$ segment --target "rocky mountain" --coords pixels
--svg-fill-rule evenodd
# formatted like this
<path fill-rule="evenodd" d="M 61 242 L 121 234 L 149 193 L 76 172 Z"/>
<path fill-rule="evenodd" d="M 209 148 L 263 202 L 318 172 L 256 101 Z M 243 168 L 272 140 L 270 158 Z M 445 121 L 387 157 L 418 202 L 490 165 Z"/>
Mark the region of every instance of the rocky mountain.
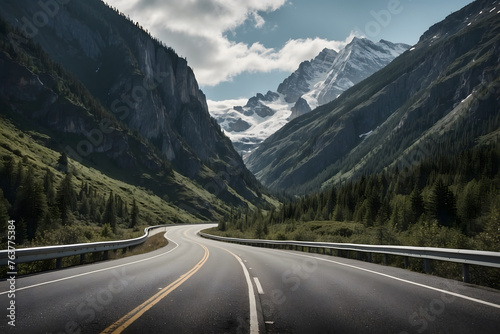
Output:
<path fill-rule="evenodd" d="M 346 47 L 339 52 L 326 48 L 313 59 L 301 63 L 296 71 L 294 72 L 279 85 L 276 92 L 269 91 L 266 95 L 259 94 L 249 99 L 245 106 L 228 106 L 222 103 L 211 106 L 210 111 L 230 137 L 238 151 L 242 152 L 245 156 L 261 142 L 284 125 L 289 121 L 335 99 L 344 91 L 389 64 L 392 60 L 411 46 L 404 44 L 396 44 L 382 40 L 376 43 L 367 39 L 355 37 Z"/>
<path fill-rule="evenodd" d="M 284 95 L 287 102 L 294 103 L 303 98 L 312 109 L 336 99 L 341 93 L 387 65 L 395 58 L 411 47 L 405 44 L 396 44 L 383 40 L 376 43 L 364 38 L 355 37 L 347 46 L 338 53 L 332 50 L 324 49 L 316 58 L 309 62 L 304 62 L 300 65 L 298 70 L 285 80 L 278 88 L 278 92 Z"/>
<path fill-rule="evenodd" d="M 247 159 L 247 165 L 263 183 L 272 188 L 299 193 L 314 191 L 331 184 L 343 182 L 365 174 L 397 166 L 401 170 L 428 155 L 442 152 L 452 154 L 487 140 L 494 140 L 499 127 L 500 73 L 500 7 L 497 0 L 478 0 L 430 28 L 416 44 L 381 70 L 346 91 L 337 99 L 293 120 L 261 144 Z"/>
<path fill-rule="evenodd" d="M 116 10 L 98 0 L 44 3 L 25 0 L 3 1 L 0 15 L 19 31 L 8 35 L 11 49 L 2 55 L 3 63 L 3 100 L 8 107 L 2 113 L 16 112 L 43 124 L 49 132 L 54 131 L 67 140 L 64 148 L 72 158 L 88 163 L 97 161 L 104 157 L 111 160 L 115 167 L 130 174 L 127 179 L 139 179 L 143 168 L 147 169 L 151 175 L 156 175 L 167 165 L 186 180 L 192 180 L 194 184 L 183 188 L 193 188 L 180 200 L 179 193 L 186 192 L 164 188 L 157 191 L 179 200 L 178 204 L 191 207 L 186 201 L 196 201 L 195 188 L 211 193 L 229 204 L 242 205 L 263 203 L 258 182 L 246 168 L 239 154 L 234 150 L 230 141 L 222 132 L 216 121 L 210 116 L 204 94 L 199 88 L 193 72 L 184 59 Z M 34 69 L 12 58 L 17 48 L 25 48 L 33 42 L 41 45 L 37 57 L 46 57 L 62 65 L 56 74 L 46 70 L 37 72 L 36 56 L 30 61 L 35 64 Z M 65 92 L 58 78 L 65 72 L 85 86 L 75 88 L 76 83 Z M 71 99 L 74 89 L 88 98 L 83 101 L 75 101 Z M 37 109 L 26 109 L 26 103 L 15 104 L 21 101 L 36 101 Z M 12 82 L 16 83 L 17 91 L 9 88 Z M 211 215 L 209 210 L 203 210 L 205 217 Z M 138 145 L 128 134 L 142 143 Z"/>

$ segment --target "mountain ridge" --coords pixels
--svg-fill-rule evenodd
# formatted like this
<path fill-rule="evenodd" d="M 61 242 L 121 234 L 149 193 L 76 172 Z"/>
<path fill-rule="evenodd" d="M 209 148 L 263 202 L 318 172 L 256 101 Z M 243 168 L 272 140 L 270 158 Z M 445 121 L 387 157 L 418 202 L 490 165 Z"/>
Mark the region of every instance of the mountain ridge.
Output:
<path fill-rule="evenodd" d="M 367 39 L 354 37 L 340 52 L 330 49 L 323 49 L 315 58 L 302 62 L 297 69 L 279 85 L 276 92 L 268 91 L 265 95 L 260 93 L 253 97 L 243 106 L 228 106 L 218 107 L 216 104 L 209 109 L 211 113 L 231 138 L 237 150 L 246 158 L 247 154 L 270 135 L 275 132 L 290 120 L 309 112 L 320 104 L 324 104 L 338 97 L 342 92 L 385 66 L 399 54 L 411 46 L 382 40 L 376 43 Z"/>
<path fill-rule="evenodd" d="M 70 156 L 85 163 L 92 163 L 105 157 L 115 165 L 112 169 L 127 170 L 132 174 L 139 173 L 137 181 L 145 182 L 161 196 L 167 195 L 173 201 L 203 218 L 213 219 L 222 213 L 224 205 L 202 207 L 197 204 L 199 196 L 190 191 L 157 186 L 176 183 L 172 181 L 157 180 L 157 173 L 163 173 L 164 165 L 192 180 L 192 189 L 200 188 L 200 192 L 206 192 L 230 205 L 265 205 L 261 192 L 261 186 L 247 169 L 214 119 L 209 116 L 205 95 L 199 88 L 192 70 L 184 59 L 129 20 L 116 10 L 109 7 L 99 0 L 72 2 L 57 7 L 57 12 L 31 36 L 18 36 L 9 39 L 12 45 L 19 44 L 24 47 L 30 38 L 41 46 L 40 56 L 53 58 L 60 62 L 63 68 L 83 84 L 98 101 L 94 105 L 101 104 L 105 110 L 97 123 L 81 122 L 89 112 L 85 104 L 91 100 L 77 102 L 84 108 L 76 108 L 74 113 L 59 113 L 56 124 L 49 124 L 47 118 L 41 120 L 46 127 L 56 126 L 55 131 L 74 137 L 65 148 Z M 25 22 L 44 9 L 37 2 L 22 1 L 5 1 L 1 16 L 8 22 L 21 30 Z M 35 75 L 30 82 L 40 82 L 45 89 L 52 90 L 52 100 L 57 101 L 69 91 L 53 92 L 58 86 L 49 73 L 43 72 Z M 149 181 L 140 177 L 140 166 L 152 156 L 156 162 L 150 166 Z M 133 144 L 123 132 L 129 131 L 146 142 L 146 146 Z M 126 152 L 132 145 L 140 153 L 136 156 Z M 19 110 L 29 117 L 36 117 L 30 110 Z M 179 193 L 191 193 L 191 198 L 183 195 Z M 27 94 L 28 99 L 38 99 Z"/>
<path fill-rule="evenodd" d="M 477 1 L 432 27 L 421 37 L 420 42 L 404 53 L 383 69 L 345 92 L 336 100 L 292 121 L 260 145 L 247 159 L 247 165 L 263 183 L 271 188 L 301 193 L 310 191 L 396 165 L 405 166 L 436 150 L 445 142 L 456 139 L 455 150 L 474 144 L 474 138 L 487 134 L 488 120 L 493 127 L 497 126 L 495 112 L 498 108 L 495 94 L 489 94 L 484 98 L 479 98 L 485 89 L 497 92 L 499 40 L 495 34 L 498 30 L 498 14 L 492 11 L 496 1 Z M 458 115 L 442 129 L 432 128 L 447 115 Z M 464 130 L 463 135 L 454 129 L 459 126 Z M 448 25 L 453 25 L 454 30 L 446 32 Z M 459 30 L 452 22 L 461 22 Z M 470 117 L 474 122 L 462 121 Z"/>

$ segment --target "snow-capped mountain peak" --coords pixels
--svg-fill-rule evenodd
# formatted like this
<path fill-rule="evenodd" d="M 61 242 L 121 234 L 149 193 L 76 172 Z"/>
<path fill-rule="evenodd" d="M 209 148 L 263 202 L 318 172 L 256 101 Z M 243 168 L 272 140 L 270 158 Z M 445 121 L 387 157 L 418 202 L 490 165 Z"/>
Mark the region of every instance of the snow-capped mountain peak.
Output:
<path fill-rule="evenodd" d="M 235 147 L 244 156 L 264 140 L 278 130 L 290 120 L 308 112 L 317 107 L 335 99 L 346 90 L 387 65 L 395 58 L 411 47 L 405 44 L 397 44 L 382 40 L 376 43 L 367 39 L 355 37 L 346 47 L 338 52 L 325 48 L 313 59 L 302 62 L 296 70 L 278 86 L 277 93 L 269 91 L 266 95 L 259 94 L 249 99 L 245 106 L 234 106 L 234 104 L 221 102 L 209 102 L 209 108 L 211 113 L 232 140 Z"/>

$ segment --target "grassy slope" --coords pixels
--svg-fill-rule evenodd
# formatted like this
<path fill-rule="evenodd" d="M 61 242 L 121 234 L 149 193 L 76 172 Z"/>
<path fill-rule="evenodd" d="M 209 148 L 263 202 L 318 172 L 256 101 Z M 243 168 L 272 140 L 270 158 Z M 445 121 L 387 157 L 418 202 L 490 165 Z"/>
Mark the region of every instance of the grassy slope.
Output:
<path fill-rule="evenodd" d="M 70 159 L 70 164 L 74 172 L 74 189 L 79 193 L 82 181 L 98 187 L 98 193 L 107 194 L 111 191 L 121 197 L 130 205 L 135 197 L 140 209 L 140 222 L 144 225 L 168 223 L 174 221 L 179 221 L 189 223 L 196 222 L 197 219 L 185 211 L 173 206 L 144 188 L 131 185 L 108 176 L 93 168 L 88 167 Z M 24 161 L 23 165 L 32 165 L 37 179 L 43 179 L 46 167 L 50 168 L 55 175 L 55 185 L 59 184 L 64 175 L 56 167 L 60 153 L 46 147 L 42 144 L 49 139 L 47 135 L 32 131 L 24 132 L 15 127 L 11 122 L 2 116 L 0 123 L 0 156 L 15 156 L 17 161 Z M 180 184 L 184 181 L 177 173 L 176 178 Z"/>

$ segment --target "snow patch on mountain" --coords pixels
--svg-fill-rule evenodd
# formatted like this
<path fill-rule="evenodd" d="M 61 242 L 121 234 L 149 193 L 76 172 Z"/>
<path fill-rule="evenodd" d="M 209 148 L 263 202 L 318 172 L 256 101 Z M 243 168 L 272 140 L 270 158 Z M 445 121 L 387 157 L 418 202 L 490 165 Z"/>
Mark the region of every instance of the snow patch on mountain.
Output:
<path fill-rule="evenodd" d="M 335 99 L 345 91 L 387 65 L 395 58 L 410 48 L 410 45 L 393 43 L 383 40 L 375 43 L 367 39 L 355 37 L 346 47 L 338 52 L 329 49 L 325 49 L 312 59 L 301 63 L 296 71 L 283 81 L 275 92 L 270 91 L 264 95 L 260 93 L 248 100 L 208 101 L 210 113 L 218 122 L 232 141 L 236 149 L 244 157 L 259 144 L 291 120 Z"/>
<path fill-rule="evenodd" d="M 278 130 L 288 122 L 292 112 L 291 110 L 295 103 L 286 103 L 284 95 L 278 94 L 272 101 L 265 101 L 259 100 L 259 104 L 274 111 L 273 115 L 269 117 L 262 117 L 246 105 L 243 107 L 240 106 L 247 101 L 243 100 L 214 101 L 208 100 L 207 102 L 211 115 L 215 118 L 232 142 L 236 150 L 240 152 L 244 156 L 250 152 L 253 148 Z M 247 125 L 244 129 L 236 129 L 237 125 L 244 123 Z"/>

